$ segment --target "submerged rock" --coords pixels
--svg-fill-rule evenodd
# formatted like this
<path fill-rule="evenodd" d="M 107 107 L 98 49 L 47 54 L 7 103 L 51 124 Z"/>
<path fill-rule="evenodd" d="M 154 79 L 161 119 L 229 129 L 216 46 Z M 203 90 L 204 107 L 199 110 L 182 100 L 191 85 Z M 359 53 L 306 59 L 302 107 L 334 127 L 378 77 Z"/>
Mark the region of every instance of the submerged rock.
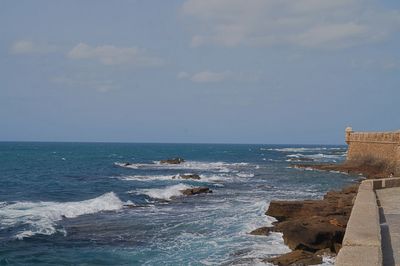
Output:
<path fill-rule="evenodd" d="M 249 234 L 254 235 L 261 235 L 265 236 L 270 235 L 268 234 L 272 231 L 273 227 L 261 227 L 259 228 L 258 228 L 250 232 Z"/>
<path fill-rule="evenodd" d="M 314 254 L 314 253 L 302 250 L 296 250 L 289 253 L 284 254 L 276 257 L 265 259 L 264 262 L 267 262 L 282 266 L 297 265 L 317 265 L 322 263 L 322 259 L 321 257 Z"/>
<path fill-rule="evenodd" d="M 190 188 L 182 190 L 181 191 L 182 194 L 185 195 L 195 195 L 205 193 L 212 193 L 212 189 L 211 191 L 208 187 L 197 187 L 193 188 Z"/>
<path fill-rule="evenodd" d="M 161 160 L 160 163 L 163 164 L 180 164 L 186 161 L 183 158 L 177 157 L 176 158 L 172 158 L 164 160 Z"/>

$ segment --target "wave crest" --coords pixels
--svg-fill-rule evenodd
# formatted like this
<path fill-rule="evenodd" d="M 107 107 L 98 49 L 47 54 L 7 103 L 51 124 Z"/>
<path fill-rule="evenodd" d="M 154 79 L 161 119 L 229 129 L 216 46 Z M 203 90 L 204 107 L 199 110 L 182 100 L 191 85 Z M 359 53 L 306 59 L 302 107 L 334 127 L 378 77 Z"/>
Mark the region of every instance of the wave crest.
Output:
<path fill-rule="evenodd" d="M 110 192 L 92 199 L 76 202 L 18 202 L 5 205 L 4 207 L 0 207 L 0 229 L 2 229 L 22 225 L 24 229 L 16 234 L 15 237 L 20 239 L 38 234 L 50 235 L 62 230 L 56 230 L 56 222 L 61 220 L 64 218 L 74 218 L 86 214 L 91 214 L 103 211 L 115 211 L 123 208 L 124 203 L 116 196 L 114 192 Z"/>

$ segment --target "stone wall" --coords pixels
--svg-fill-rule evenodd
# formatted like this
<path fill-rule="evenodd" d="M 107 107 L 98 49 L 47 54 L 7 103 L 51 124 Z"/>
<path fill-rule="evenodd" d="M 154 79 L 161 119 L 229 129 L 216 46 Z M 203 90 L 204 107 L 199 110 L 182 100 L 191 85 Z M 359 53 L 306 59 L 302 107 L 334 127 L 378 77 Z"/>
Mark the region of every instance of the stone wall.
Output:
<path fill-rule="evenodd" d="M 396 175 L 400 175 L 400 131 L 394 132 L 355 132 L 350 128 L 346 128 L 346 142 L 348 145 L 348 149 L 347 162 L 368 162 L 383 163 Z"/>

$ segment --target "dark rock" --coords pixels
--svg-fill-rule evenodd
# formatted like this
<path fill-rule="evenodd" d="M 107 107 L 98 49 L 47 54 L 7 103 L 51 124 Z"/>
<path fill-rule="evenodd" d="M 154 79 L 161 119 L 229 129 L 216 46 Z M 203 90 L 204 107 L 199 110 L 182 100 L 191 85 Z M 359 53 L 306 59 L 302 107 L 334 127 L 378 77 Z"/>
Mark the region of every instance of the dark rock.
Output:
<path fill-rule="evenodd" d="M 333 251 L 335 243 L 341 243 L 345 232 L 345 228 L 336 226 L 329 223 L 330 218 L 328 218 L 317 216 L 313 217 L 294 219 L 282 222 L 276 225 L 275 230 L 283 233 L 284 242 L 292 249 L 300 249 L 314 252 L 319 250 L 328 248 Z"/>
<path fill-rule="evenodd" d="M 186 174 L 182 175 L 174 176 L 171 178 L 176 179 L 174 178 L 186 179 L 190 179 L 199 180 L 202 178 L 197 174 Z"/>
<path fill-rule="evenodd" d="M 178 158 L 172 158 L 164 160 L 161 160 L 160 163 L 163 164 L 180 164 L 186 161 L 182 158 L 176 157 Z"/>
<path fill-rule="evenodd" d="M 128 166 L 133 165 L 131 163 L 127 162 L 123 164 L 125 165 L 123 166 Z"/>
<path fill-rule="evenodd" d="M 284 254 L 276 257 L 265 259 L 264 262 L 267 262 L 282 266 L 297 265 L 297 266 L 304 265 L 314 265 L 321 264 L 322 262 L 322 258 L 318 256 L 311 252 L 309 252 L 302 250 L 296 250 L 289 253 Z"/>
<path fill-rule="evenodd" d="M 181 191 L 183 195 L 195 195 L 205 193 L 212 193 L 212 189 L 211 191 L 208 187 L 194 187 L 196 188 L 192 188 L 181 190 Z"/>
<path fill-rule="evenodd" d="M 273 227 L 260 227 L 262 228 L 258 228 L 250 232 L 249 234 L 254 235 L 261 235 L 265 236 L 270 235 L 268 234 L 272 231 Z"/>

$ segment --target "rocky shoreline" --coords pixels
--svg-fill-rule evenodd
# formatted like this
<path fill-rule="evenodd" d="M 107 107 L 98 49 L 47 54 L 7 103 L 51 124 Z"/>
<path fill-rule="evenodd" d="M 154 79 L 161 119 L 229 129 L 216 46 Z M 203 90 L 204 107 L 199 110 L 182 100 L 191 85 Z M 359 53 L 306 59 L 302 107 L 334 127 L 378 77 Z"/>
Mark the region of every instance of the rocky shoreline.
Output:
<path fill-rule="evenodd" d="M 321 200 L 281 201 L 272 201 L 268 209 L 265 214 L 273 217 L 278 220 L 273 223 L 273 227 L 261 227 L 249 233 L 255 235 L 267 235 L 271 232 L 281 232 L 285 243 L 293 251 L 288 253 L 275 257 L 265 259 L 264 262 L 280 265 L 312 265 L 321 264 L 323 255 L 335 256 L 339 252 L 351 212 L 355 197 L 358 190 L 359 183 L 357 183 L 346 187 L 339 191 L 328 191 Z M 387 177 L 391 174 L 384 165 L 368 162 L 362 162 L 352 163 L 346 162 L 342 164 L 325 164 L 313 165 L 309 164 L 295 165 L 293 167 L 302 168 L 310 168 L 318 170 L 331 171 L 338 171 L 357 175 L 361 174 L 367 178 L 383 178 Z"/>

